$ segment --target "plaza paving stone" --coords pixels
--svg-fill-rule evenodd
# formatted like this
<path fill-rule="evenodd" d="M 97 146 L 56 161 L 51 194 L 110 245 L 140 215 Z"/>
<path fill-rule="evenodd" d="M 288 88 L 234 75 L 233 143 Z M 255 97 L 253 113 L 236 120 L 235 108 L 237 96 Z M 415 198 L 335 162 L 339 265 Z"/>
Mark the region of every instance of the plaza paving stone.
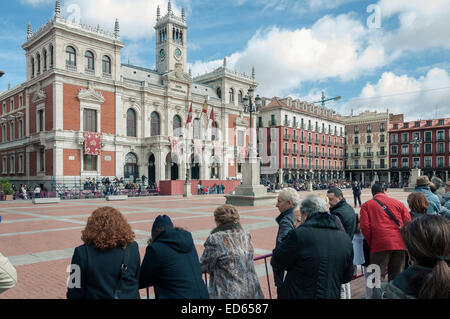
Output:
<path fill-rule="evenodd" d="M 120 210 L 131 225 L 136 235 L 136 239 L 140 247 L 141 260 L 143 259 L 153 221 L 160 213 L 168 214 L 173 220 L 175 225 L 182 227 L 192 232 L 199 258 L 203 251 L 203 244 L 210 232 L 215 226 L 213 215 L 214 209 L 225 202 L 224 195 L 201 195 L 188 198 L 180 196 L 161 196 L 134 198 L 119 202 L 109 202 L 98 199 L 76 200 L 65 200 L 58 204 L 34 205 L 29 201 L 0 202 L 0 213 L 2 220 L 0 227 L 0 252 L 9 258 L 17 269 L 19 282 L 17 286 L 0 295 L 0 299 L 58 299 L 65 298 L 67 278 L 67 267 L 70 263 L 74 248 L 82 244 L 81 233 L 85 226 L 87 219 L 96 207 L 111 206 Z M 236 207 L 240 213 L 242 226 L 251 233 L 255 257 L 271 253 L 274 246 L 278 226 L 275 219 L 279 214 L 274 201 L 273 205 L 258 207 Z M 265 297 L 269 298 L 265 263 L 261 260 L 254 263 Z M 364 297 L 364 279 L 360 278 L 352 282 L 352 297 L 358 299 Z M 405 202 L 407 194 L 400 190 L 389 190 L 389 195 Z M 273 283 L 272 269 L 268 264 L 272 297 L 276 297 L 276 289 Z M 350 189 L 343 192 L 349 203 L 353 206 L 353 199 Z M 369 190 L 365 189 L 361 197 L 363 202 L 372 197 Z M 321 190 L 313 193 L 324 196 L 327 191 Z M 300 192 L 300 197 L 304 198 L 311 193 Z M 147 295 L 144 289 L 139 292 L 143 298 Z M 154 297 L 153 289 L 150 289 L 150 297 Z M 359 207 L 354 210 L 359 213 Z"/>

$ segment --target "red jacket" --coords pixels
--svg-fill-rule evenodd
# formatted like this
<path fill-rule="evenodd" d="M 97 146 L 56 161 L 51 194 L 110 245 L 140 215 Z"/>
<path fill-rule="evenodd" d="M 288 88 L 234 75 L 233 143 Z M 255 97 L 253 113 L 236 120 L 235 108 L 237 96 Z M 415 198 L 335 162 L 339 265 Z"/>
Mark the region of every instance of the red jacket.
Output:
<path fill-rule="evenodd" d="M 375 200 L 371 199 L 362 205 L 360 211 L 360 228 L 368 244 L 369 244 L 371 253 L 392 250 L 405 250 L 405 246 L 400 233 L 400 229 L 396 224 Z M 383 204 L 384 204 L 391 213 L 397 220 L 401 226 L 411 221 L 411 216 L 406 206 L 401 202 L 389 197 L 385 193 L 380 193 L 373 196 L 376 198 Z"/>

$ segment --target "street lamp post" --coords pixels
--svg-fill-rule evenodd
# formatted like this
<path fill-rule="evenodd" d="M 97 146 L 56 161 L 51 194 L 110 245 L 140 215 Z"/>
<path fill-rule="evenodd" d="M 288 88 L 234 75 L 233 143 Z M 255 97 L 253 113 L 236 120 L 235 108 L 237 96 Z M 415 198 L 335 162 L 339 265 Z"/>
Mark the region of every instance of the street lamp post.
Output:
<path fill-rule="evenodd" d="M 313 190 L 312 183 L 313 175 L 312 164 L 312 160 L 314 157 L 312 153 L 313 152 L 308 152 L 306 158 L 308 159 L 309 173 L 310 176 L 308 182 L 308 187 L 307 191 L 312 192 Z"/>
<path fill-rule="evenodd" d="M 422 140 L 417 136 L 415 136 L 413 140 L 412 139 L 410 143 L 413 147 L 413 155 L 414 153 L 414 148 L 415 148 L 419 147 L 419 154 L 420 156 L 420 145 L 422 144 Z M 419 169 L 420 167 L 420 162 L 418 163 L 413 165 L 413 169 Z"/>
<path fill-rule="evenodd" d="M 250 117 L 250 130 L 248 159 L 251 159 L 255 157 L 253 147 L 253 114 L 256 114 L 259 110 L 262 104 L 261 99 L 258 94 L 254 99 L 254 91 L 255 91 L 253 87 L 249 87 L 247 95 L 243 98 L 244 107 L 244 111 L 245 113 L 249 113 Z"/>
<path fill-rule="evenodd" d="M 417 178 L 421 175 L 420 168 L 420 163 L 414 163 L 412 169 L 410 173 L 408 187 L 403 189 L 405 190 L 403 191 L 411 191 L 414 189 L 416 182 Z M 420 153 L 420 145 L 422 144 L 422 140 L 417 136 L 416 135 L 410 143 L 413 147 L 413 153 L 414 155 L 414 150 L 415 148 L 419 148 L 419 155 Z"/>

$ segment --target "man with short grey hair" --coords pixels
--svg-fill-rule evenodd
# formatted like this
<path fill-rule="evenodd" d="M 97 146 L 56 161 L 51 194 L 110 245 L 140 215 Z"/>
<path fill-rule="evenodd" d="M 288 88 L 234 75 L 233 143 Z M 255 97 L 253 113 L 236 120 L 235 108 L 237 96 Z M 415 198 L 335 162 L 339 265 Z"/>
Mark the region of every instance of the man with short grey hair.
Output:
<path fill-rule="evenodd" d="M 298 204 L 299 200 L 299 196 L 297 191 L 292 188 L 284 188 L 279 194 L 277 200 L 276 206 L 280 213 L 276 220 L 279 226 L 277 235 L 276 240 L 276 244 L 275 248 L 280 244 L 289 232 L 294 229 L 294 210 Z M 284 270 L 278 270 L 277 265 L 271 264 L 273 269 L 275 284 L 278 291 L 283 283 L 284 275 Z"/>
<path fill-rule="evenodd" d="M 279 290 L 278 299 L 321 299 L 326 298 L 339 299 L 341 285 L 351 281 L 353 273 L 353 247 L 352 242 L 347 234 L 341 230 L 337 223 L 336 218 L 329 213 L 327 203 L 321 197 L 310 195 L 300 203 L 300 212 L 302 221 L 301 225 L 289 232 L 285 239 L 274 249 L 271 263 L 279 268 L 288 272 Z"/>

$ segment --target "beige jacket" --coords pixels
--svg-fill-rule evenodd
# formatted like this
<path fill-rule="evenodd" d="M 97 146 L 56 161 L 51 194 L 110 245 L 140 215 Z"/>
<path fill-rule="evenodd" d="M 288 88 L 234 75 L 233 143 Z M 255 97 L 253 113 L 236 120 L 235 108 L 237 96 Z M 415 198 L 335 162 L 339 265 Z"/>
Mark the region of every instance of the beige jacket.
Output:
<path fill-rule="evenodd" d="M 17 274 L 16 270 L 7 258 L 0 253 L 0 294 L 11 288 L 13 288 L 17 283 Z"/>

